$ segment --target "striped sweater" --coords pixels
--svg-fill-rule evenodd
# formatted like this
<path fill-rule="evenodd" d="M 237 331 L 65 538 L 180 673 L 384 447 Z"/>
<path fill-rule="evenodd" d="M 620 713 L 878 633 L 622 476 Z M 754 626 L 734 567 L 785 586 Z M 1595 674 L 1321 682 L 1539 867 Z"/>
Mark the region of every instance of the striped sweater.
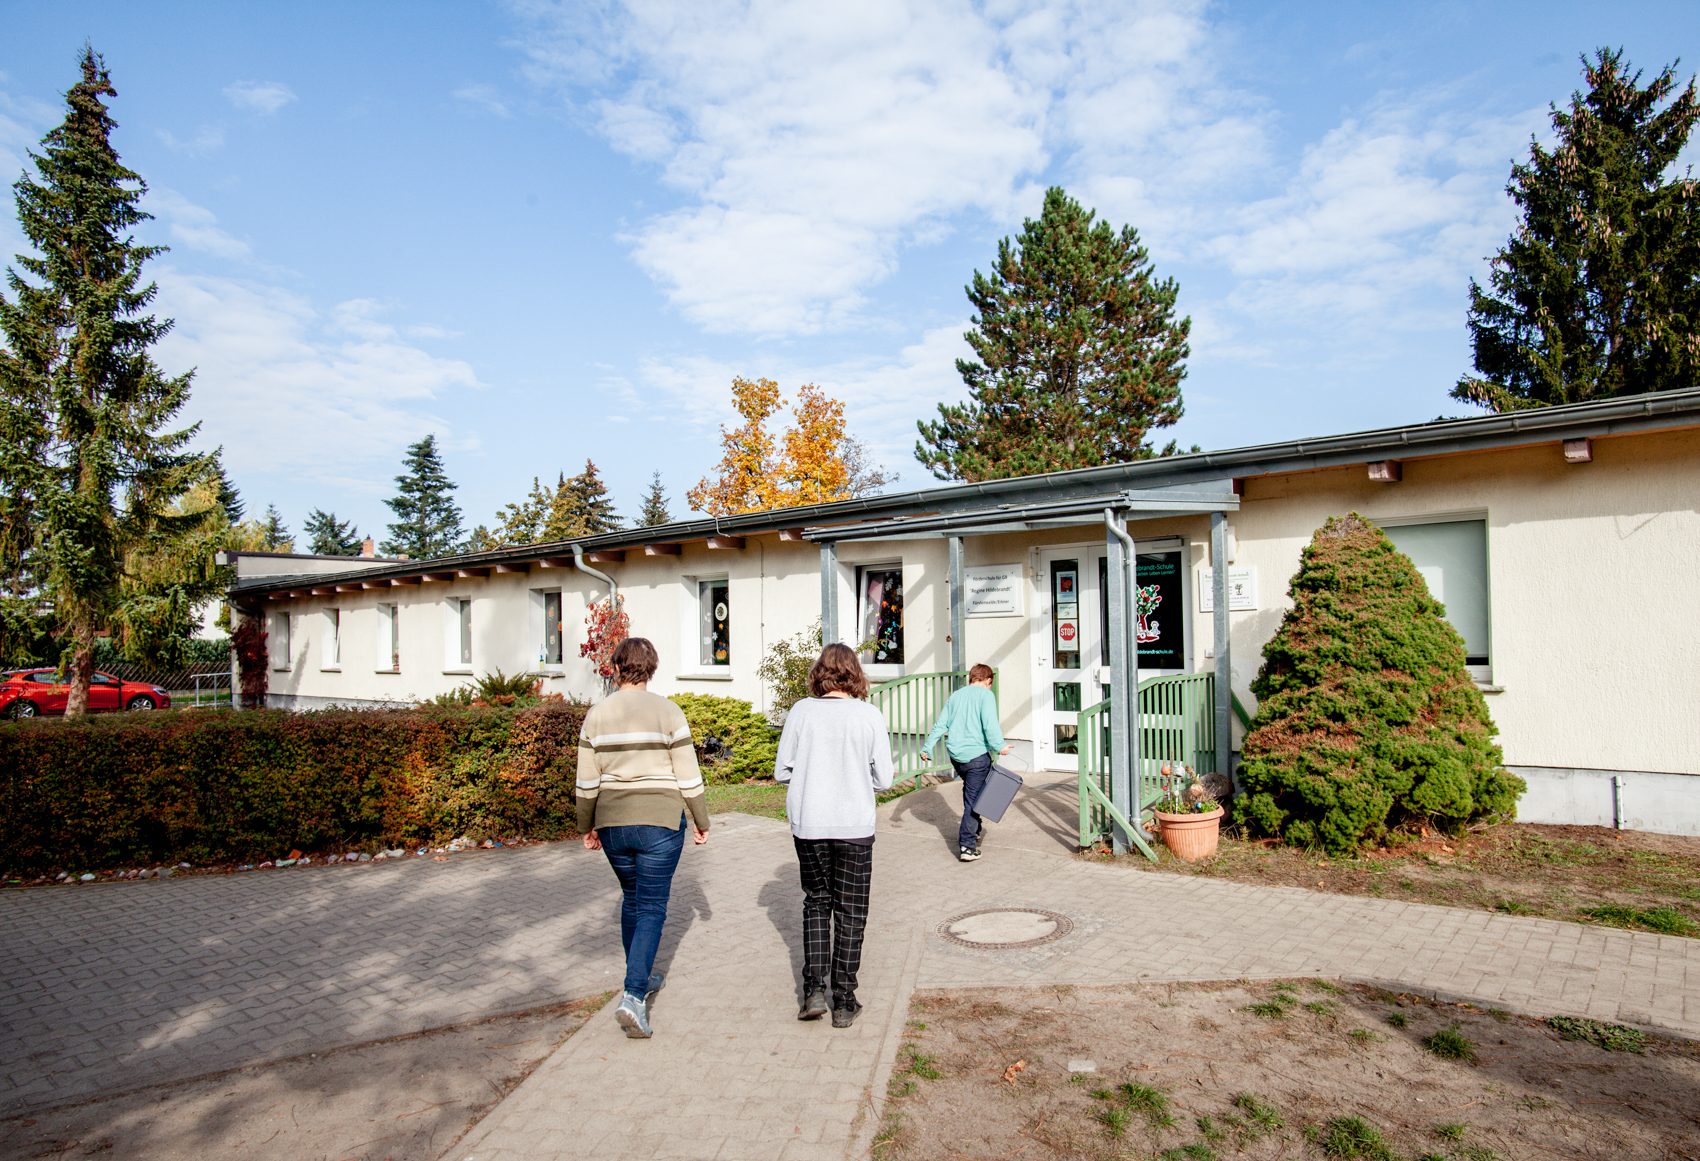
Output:
<path fill-rule="evenodd" d="M 646 690 L 627 689 L 615 692 L 589 710 L 581 729 L 576 780 L 577 823 L 580 834 L 608 826 L 649 825 L 678 829 L 682 812 L 688 808 L 697 829 L 707 831 L 709 824 L 704 787 L 697 763 L 689 726 L 678 705 Z"/>

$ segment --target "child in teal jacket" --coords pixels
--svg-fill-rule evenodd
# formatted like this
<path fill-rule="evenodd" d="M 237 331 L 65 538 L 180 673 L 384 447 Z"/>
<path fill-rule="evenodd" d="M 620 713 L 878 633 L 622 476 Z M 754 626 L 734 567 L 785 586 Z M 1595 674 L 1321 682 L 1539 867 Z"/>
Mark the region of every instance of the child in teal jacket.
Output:
<path fill-rule="evenodd" d="M 946 738 L 946 750 L 956 774 L 963 784 L 963 812 L 959 832 L 959 861 L 970 862 L 980 858 L 979 841 L 984 822 L 974 810 L 991 771 L 993 754 L 1006 755 L 1013 748 L 1005 743 L 998 721 L 996 700 L 992 692 L 993 670 L 985 664 L 976 664 L 969 670 L 969 684 L 949 698 L 923 744 L 923 751 L 930 755 L 941 737 Z"/>

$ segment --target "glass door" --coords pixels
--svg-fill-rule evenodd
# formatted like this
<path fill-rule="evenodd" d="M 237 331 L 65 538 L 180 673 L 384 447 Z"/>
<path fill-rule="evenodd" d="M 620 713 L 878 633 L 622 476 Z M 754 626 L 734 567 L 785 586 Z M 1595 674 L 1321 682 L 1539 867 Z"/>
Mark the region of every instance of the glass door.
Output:
<path fill-rule="evenodd" d="M 1104 630 L 1107 608 L 1106 563 L 1103 547 L 1049 549 L 1041 553 L 1041 573 L 1044 595 L 1034 647 L 1037 665 L 1035 676 L 1035 741 L 1037 764 L 1042 769 L 1077 770 L 1079 712 L 1108 697 L 1108 671 Z"/>

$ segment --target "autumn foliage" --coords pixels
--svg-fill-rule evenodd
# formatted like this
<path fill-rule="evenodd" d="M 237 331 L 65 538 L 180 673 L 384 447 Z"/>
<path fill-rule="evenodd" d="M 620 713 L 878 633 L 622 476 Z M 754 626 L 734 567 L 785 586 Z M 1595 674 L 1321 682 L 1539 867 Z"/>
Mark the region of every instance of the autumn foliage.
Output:
<path fill-rule="evenodd" d="M 735 428 L 720 428 L 724 454 L 712 479 L 706 477 L 686 494 L 691 509 L 715 515 L 824 503 L 856 496 L 863 483 L 854 461 L 860 449 L 847 437 L 843 403 L 828 396 L 822 388 L 808 383 L 799 388 L 792 411 L 794 424 L 776 438 L 767 424 L 784 407 L 778 383 L 766 378 L 750 380 L 740 377 L 733 380 L 733 404 L 745 421 Z"/>

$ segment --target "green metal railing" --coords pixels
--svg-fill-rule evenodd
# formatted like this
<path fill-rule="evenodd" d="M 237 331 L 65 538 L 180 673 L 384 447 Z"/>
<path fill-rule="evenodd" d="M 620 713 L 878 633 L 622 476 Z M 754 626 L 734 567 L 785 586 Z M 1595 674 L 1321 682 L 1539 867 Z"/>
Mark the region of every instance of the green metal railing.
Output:
<path fill-rule="evenodd" d="M 1214 674 L 1206 672 L 1148 679 L 1139 685 L 1140 756 L 1134 789 L 1135 814 L 1144 816 L 1165 792 L 1163 767 L 1189 766 L 1198 774 L 1215 771 Z M 1110 700 L 1106 700 L 1079 713 L 1080 846 L 1089 846 L 1107 831 L 1113 818 L 1148 856 L 1153 855 L 1140 830 L 1130 826 L 1110 804 Z"/>
<path fill-rule="evenodd" d="M 937 757 L 922 750 L 922 744 L 950 695 L 967 684 L 967 671 L 910 674 L 872 687 L 868 699 L 885 717 L 890 738 L 894 772 L 894 784 L 918 778 L 925 773 L 949 772 L 952 768 L 940 745 Z M 992 691 L 995 699 L 998 692 L 998 676 L 994 670 Z"/>

